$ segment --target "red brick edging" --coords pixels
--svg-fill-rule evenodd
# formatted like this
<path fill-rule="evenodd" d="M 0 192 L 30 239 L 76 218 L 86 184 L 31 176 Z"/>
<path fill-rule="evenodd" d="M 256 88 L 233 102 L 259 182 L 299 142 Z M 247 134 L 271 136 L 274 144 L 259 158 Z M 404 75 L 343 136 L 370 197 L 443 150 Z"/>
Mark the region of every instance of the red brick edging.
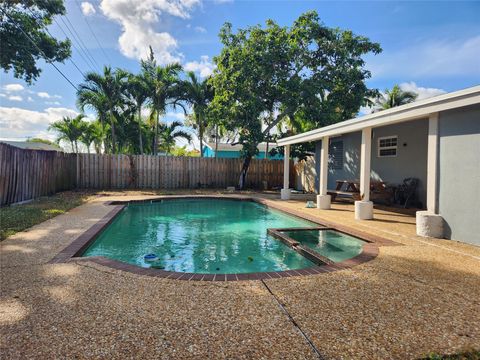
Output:
<path fill-rule="evenodd" d="M 180 280 L 201 281 L 230 281 L 270 279 L 295 276 L 313 275 L 347 269 L 375 258 L 378 254 L 378 246 L 397 245 L 397 243 L 384 238 L 361 232 L 351 228 L 331 223 L 321 223 L 315 218 L 295 210 L 285 208 L 267 200 L 255 197 L 239 196 L 185 195 L 187 196 L 164 196 L 153 199 L 128 201 L 110 201 L 105 203 L 114 206 L 112 210 L 99 221 L 88 229 L 52 259 L 49 263 L 63 263 L 72 261 L 79 262 L 88 261 L 112 268 L 140 275 Z M 148 202 L 153 202 L 165 200 L 185 199 L 188 198 L 199 198 L 226 199 L 244 201 L 253 201 L 315 223 L 328 228 L 354 236 L 366 241 L 362 253 L 353 258 L 334 264 L 318 265 L 303 269 L 271 272 L 263 272 L 232 274 L 205 274 L 177 272 L 151 268 L 145 268 L 101 256 L 85 257 L 79 257 L 86 249 L 123 209 L 127 203 Z"/>

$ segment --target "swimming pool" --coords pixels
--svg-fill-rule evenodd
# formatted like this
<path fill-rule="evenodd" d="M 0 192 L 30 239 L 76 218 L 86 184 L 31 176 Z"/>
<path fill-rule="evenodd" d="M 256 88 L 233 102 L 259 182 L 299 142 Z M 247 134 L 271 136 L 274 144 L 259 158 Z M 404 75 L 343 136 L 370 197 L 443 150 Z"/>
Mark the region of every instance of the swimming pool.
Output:
<path fill-rule="evenodd" d="M 235 274 L 295 270 L 311 267 L 315 264 L 281 241 L 267 234 L 268 228 L 302 228 L 319 226 L 310 222 L 267 207 L 252 201 L 241 201 L 229 199 L 192 199 L 165 200 L 149 203 L 129 204 L 81 255 L 84 256 L 100 256 L 143 267 L 161 269 L 168 271 L 207 274 Z M 147 261 L 144 256 L 148 254 L 155 254 L 154 261 Z"/>

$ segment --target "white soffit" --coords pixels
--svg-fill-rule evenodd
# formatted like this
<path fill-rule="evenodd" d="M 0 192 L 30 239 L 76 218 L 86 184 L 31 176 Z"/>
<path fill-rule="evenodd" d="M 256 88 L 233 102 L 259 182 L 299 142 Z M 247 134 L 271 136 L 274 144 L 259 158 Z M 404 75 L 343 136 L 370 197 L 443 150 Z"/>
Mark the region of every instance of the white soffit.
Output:
<path fill-rule="evenodd" d="M 383 126 L 401 122 L 424 118 L 433 113 L 462 107 L 476 104 L 480 104 L 480 86 L 476 86 L 466 89 L 418 101 L 386 110 L 381 111 L 327 126 L 307 132 L 277 140 L 279 146 L 289 145 L 299 143 L 319 140 L 325 136 L 334 136 L 362 130 L 363 128 Z"/>

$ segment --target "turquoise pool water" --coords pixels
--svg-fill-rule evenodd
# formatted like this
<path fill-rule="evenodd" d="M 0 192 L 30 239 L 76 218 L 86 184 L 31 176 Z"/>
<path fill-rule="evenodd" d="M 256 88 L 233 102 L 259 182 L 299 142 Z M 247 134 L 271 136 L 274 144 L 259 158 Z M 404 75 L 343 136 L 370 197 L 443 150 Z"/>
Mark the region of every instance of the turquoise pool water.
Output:
<path fill-rule="evenodd" d="M 145 267 L 154 267 L 171 271 L 201 273 L 243 273 L 300 269 L 313 266 L 311 262 L 292 249 L 267 234 L 267 228 L 308 227 L 316 224 L 267 208 L 262 205 L 248 201 L 205 199 L 188 199 L 184 200 L 172 200 L 143 204 L 131 204 L 122 211 L 105 231 L 92 243 L 82 256 L 102 256 Z M 159 259 L 152 263 L 144 261 L 144 255 L 155 253 Z"/>
<path fill-rule="evenodd" d="M 340 262 L 354 257 L 358 255 L 362 252 L 365 242 L 357 238 L 332 230 L 307 230 L 303 231 L 285 231 L 283 233 L 302 244 L 309 247 L 320 254 L 335 262 Z"/>

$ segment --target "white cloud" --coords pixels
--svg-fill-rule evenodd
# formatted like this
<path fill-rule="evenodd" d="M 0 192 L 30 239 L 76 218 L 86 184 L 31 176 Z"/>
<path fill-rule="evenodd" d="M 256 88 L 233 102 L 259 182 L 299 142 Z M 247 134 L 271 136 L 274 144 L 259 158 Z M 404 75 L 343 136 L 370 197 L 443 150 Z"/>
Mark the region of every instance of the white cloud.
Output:
<path fill-rule="evenodd" d="M 14 95 L 11 96 L 10 97 L 9 95 L 8 100 L 13 101 L 21 101 L 24 99 L 20 96 Z"/>
<path fill-rule="evenodd" d="M 60 102 L 56 101 L 46 101 L 45 104 L 50 105 L 60 105 Z"/>
<path fill-rule="evenodd" d="M 38 111 L 34 111 L 13 107 L 0 107 L 0 133 L 3 138 L 21 138 L 25 139 L 29 137 L 36 137 L 43 133 L 45 133 L 50 123 L 54 121 L 59 120 L 64 116 L 75 116 L 79 113 L 72 109 L 58 107 L 56 108 L 51 107 L 46 109 L 42 112 Z M 52 133 L 52 139 L 54 134 Z"/>
<path fill-rule="evenodd" d="M 0 92 L 0 97 L 5 97 L 8 95 L 1 93 Z"/>
<path fill-rule="evenodd" d="M 446 93 L 446 91 L 442 89 L 435 88 L 431 88 L 419 87 L 416 83 L 412 81 L 413 82 L 408 82 L 400 84 L 400 88 L 404 91 L 409 91 L 414 92 L 418 94 L 417 100 L 420 100 L 432 97 Z"/>
<path fill-rule="evenodd" d="M 210 63 L 209 57 L 205 55 L 206 56 L 201 56 L 200 62 L 196 61 L 191 62 L 187 62 L 184 66 L 185 71 L 191 71 L 196 72 L 203 78 L 210 76 L 213 72 L 215 66 L 211 61 Z"/>
<path fill-rule="evenodd" d="M 169 15 L 185 19 L 189 18 L 191 11 L 201 0 L 102 0 L 100 7 L 106 17 L 121 24 L 123 32 L 119 39 L 120 52 L 130 58 L 140 59 L 148 57 L 149 51 L 149 46 L 152 46 L 157 60 L 160 64 L 165 64 L 175 62 L 180 62 L 183 55 L 177 52 L 178 45 L 176 39 L 167 32 L 157 32 L 154 27 L 160 24 L 161 16 Z"/>
<path fill-rule="evenodd" d="M 197 25 L 194 29 L 196 32 L 201 33 L 206 33 L 207 31 L 204 27 L 198 26 Z"/>
<path fill-rule="evenodd" d="M 8 84 L 3 86 L 4 90 L 8 92 L 16 92 L 24 90 L 24 86 L 23 86 L 20 84 Z"/>
<path fill-rule="evenodd" d="M 374 78 L 378 78 L 391 76 L 412 78 L 413 77 L 437 77 L 457 76 L 462 75 L 476 77 L 480 77 L 480 63 L 478 60 L 480 57 L 480 35 L 461 40 L 433 40 L 426 42 L 418 43 L 409 47 L 400 49 L 392 52 L 385 51 L 377 56 L 372 57 L 367 66 L 372 72 Z"/>
<path fill-rule="evenodd" d="M 49 93 L 45 92 L 38 92 L 37 95 L 38 96 L 41 98 L 48 99 L 52 99 L 54 98 L 59 99 L 62 97 L 59 95 L 50 95 Z"/>
<path fill-rule="evenodd" d="M 30 102 L 34 102 L 34 99 L 30 96 L 28 96 L 27 100 Z"/>
<path fill-rule="evenodd" d="M 96 10 L 94 6 L 89 2 L 82 2 L 81 5 L 81 7 L 83 15 L 87 16 L 92 15 L 96 13 Z"/>

